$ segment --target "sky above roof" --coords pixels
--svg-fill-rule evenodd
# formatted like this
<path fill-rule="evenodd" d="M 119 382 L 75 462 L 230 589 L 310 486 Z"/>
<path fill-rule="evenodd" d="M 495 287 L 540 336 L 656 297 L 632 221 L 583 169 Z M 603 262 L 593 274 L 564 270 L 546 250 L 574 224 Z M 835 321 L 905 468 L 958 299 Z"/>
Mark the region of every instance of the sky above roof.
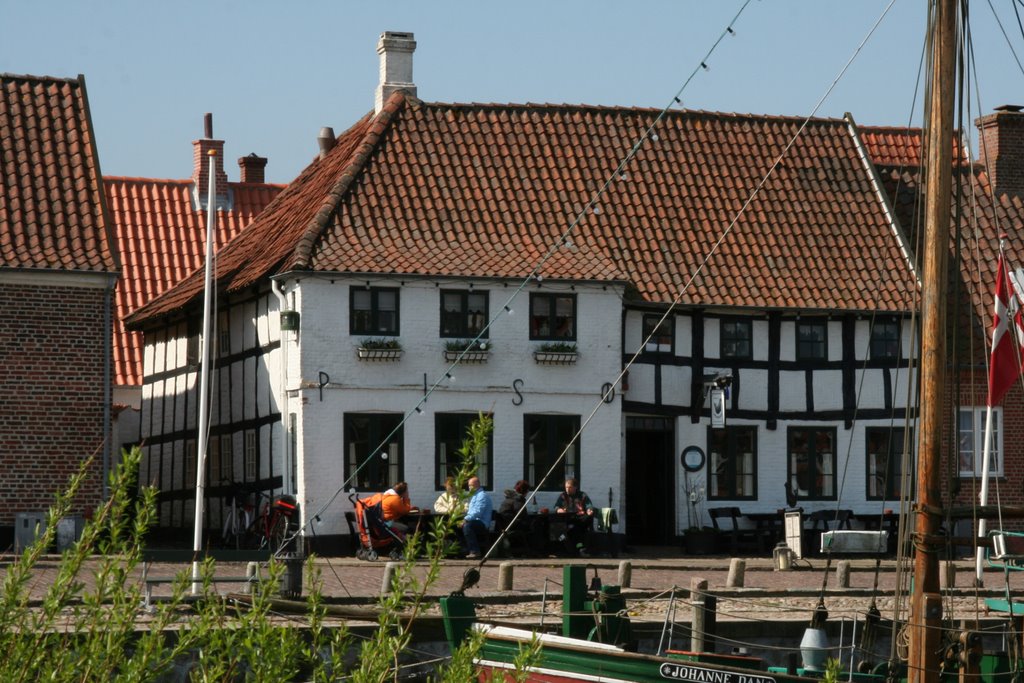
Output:
<path fill-rule="evenodd" d="M 51 0 L 47 2 L 5 2 L 0 10 L 0 72 L 86 78 L 103 174 L 186 179 L 192 171 L 192 141 L 202 135 L 204 112 L 214 113 L 214 136 L 224 140 L 229 180 L 238 180 L 237 158 L 253 152 L 269 158 L 267 181 L 289 183 L 317 153 L 316 138 L 321 126 L 332 126 L 339 134 L 371 109 L 378 76 L 377 38 L 385 30 L 415 33 L 414 79 L 421 100 L 444 102 L 538 102 L 662 108 L 697 70 L 680 97 L 688 109 L 803 116 L 811 114 L 891 0 L 678 0 L 618 2 L 587 0 L 521 0 L 514 2 L 391 0 L 381 3 L 316 0 L 288 3 L 259 0 L 204 3 L 193 0 L 160 3 L 114 0 L 97 3 Z M 891 9 L 816 114 L 837 117 L 849 110 L 860 125 L 919 124 L 921 106 L 915 103 L 925 19 L 925 0 L 893 0 Z M 1024 59 L 1024 40 L 1011 2 L 974 4 L 972 20 L 980 102 L 972 105 L 971 119 L 1001 104 L 1024 104 L 1024 76 L 1009 45 Z M 733 35 L 726 35 L 701 69 L 706 54 L 740 10 Z M 1010 41 L 1005 40 L 990 8 L 994 4 Z"/>

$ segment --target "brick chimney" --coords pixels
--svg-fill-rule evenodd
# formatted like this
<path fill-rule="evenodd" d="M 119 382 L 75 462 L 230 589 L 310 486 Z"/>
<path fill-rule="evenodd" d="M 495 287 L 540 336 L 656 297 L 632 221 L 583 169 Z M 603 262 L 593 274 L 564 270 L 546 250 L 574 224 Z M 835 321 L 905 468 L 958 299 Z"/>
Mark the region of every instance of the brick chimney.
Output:
<path fill-rule="evenodd" d="M 379 63 L 379 83 L 375 95 L 375 112 L 379 113 L 390 95 L 397 90 L 404 90 L 416 97 L 417 91 L 413 81 L 413 53 L 416 47 L 413 33 L 393 32 L 388 31 L 381 34 L 377 46 L 377 52 L 380 56 Z"/>
<path fill-rule="evenodd" d="M 253 152 L 248 155 L 238 159 L 238 164 L 240 168 L 240 183 L 254 183 L 261 184 L 265 182 L 265 175 L 264 171 L 268 161 L 268 159 L 257 155 Z"/>
<path fill-rule="evenodd" d="M 1004 105 L 995 108 L 995 113 L 976 119 L 976 125 L 979 131 L 979 158 L 988 170 L 991 183 L 997 195 L 1004 194 L 1015 195 L 1024 197 L 1024 114 L 1022 105 Z"/>
<path fill-rule="evenodd" d="M 224 167 L 223 155 L 224 141 L 213 139 L 213 113 L 206 113 L 204 117 L 204 138 L 193 141 L 194 155 L 194 167 L 192 179 L 195 186 L 194 188 L 200 207 L 205 207 L 207 198 L 209 178 L 209 161 L 208 152 L 213 149 L 216 153 L 215 163 L 216 195 L 220 204 L 226 202 L 228 197 L 228 182 Z"/>

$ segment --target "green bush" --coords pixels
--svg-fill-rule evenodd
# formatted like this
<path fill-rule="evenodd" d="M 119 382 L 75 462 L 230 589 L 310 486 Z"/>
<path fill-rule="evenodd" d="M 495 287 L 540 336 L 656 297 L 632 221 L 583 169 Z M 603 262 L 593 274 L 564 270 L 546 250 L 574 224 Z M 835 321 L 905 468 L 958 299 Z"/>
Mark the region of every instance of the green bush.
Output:
<path fill-rule="evenodd" d="M 198 595 L 185 597 L 192 583 L 190 568 L 184 568 L 173 585 L 171 597 L 156 603 L 150 615 L 139 612 L 143 597 L 139 574 L 146 534 L 156 518 L 157 491 L 144 486 L 136 497 L 136 475 L 142 452 L 137 448 L 123 454 L 123 462 L 110 476 L 110 497 L 85 526 L 80 541 L 64 553 L 41 602 L 29 598 L 44 553 L 55 539 L 57 522 L 71 511 L 73 501 L 87 474 L 92 460 L 85 461 L 64 492 L 56 495 L 41 537 L 14 560 L 4 575 L 0 600 L 0 681 L 154 681 L 185 672 L 192 681 L 332 681 L 345 674 L 354 682 L 396 680 L 399 675 L 399 653 L 410 644 L 412 620 L 422 611 L 426 591 L 437 579 L 457 521 L 451 518 L 439 518 L 426 539 L 413 538 L 410 547 L 425 547 L 429 565 L 423 580 L 414 575 L 415 558 L 408 558 L 396 573 L 392 591 L 380 597 L 379 629 L 359 647 L 356 661 L 346 673 L 345 654 L 356 646 L 346 629 L 326 628 L 321 577 L 314 561 L 306 562 L 306 580 L 309 587 L 304 632 L 272 618 L 272 603 L 286 567 L 272 560 L 266 577 L 253 586 L 251 597 L 244 605 L 213 590 L 215 562 L 207 558 L 201 565 Z M 457 478 L 459 490 L 475 471 L 478 451 L 486 445 L 493 422 L 483 415 L 473 424 L 461 451 L 462 467 Z M 472 661 L 482 639 L 470 638 L 436 674 L 435 680 L 455 683 L 474 679 Z M 520 672 L 536 657 L 536 647 L 522 654 Z"/>

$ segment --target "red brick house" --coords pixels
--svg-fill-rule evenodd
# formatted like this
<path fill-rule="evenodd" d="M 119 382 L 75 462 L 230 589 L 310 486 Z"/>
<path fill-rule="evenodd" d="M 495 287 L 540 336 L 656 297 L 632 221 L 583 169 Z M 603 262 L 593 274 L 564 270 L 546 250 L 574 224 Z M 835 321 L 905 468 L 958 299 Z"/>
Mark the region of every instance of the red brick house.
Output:
<path fill-rule="evenodd" d="M 111 222 L 107 211 L 84 77 L 69 79 L 0 74 L 0 304 L 4 312 L 0 327 L 0 386 L 4 395 L 0 416 L 0 547 L 8 547 L 18 512 L 46 510 L 55 492 L 88 456 L 96 456 L 76 505 L 77 512 L 87 514 L 102 500 L 105 470 L 110 466 L 104 445 L 110 438 L 112 358 L 111 340 L 115 285 L 121 268 Z"/>
<path fill-rule="evenodd" d="M 966 506 L 978 501 L 981 481 L 982 440 L 986 410 L 988 359 L 1000 234 L 1006 234 L 1005 257 L 1012 272 L 1024 267 L 1024 116 L 1019 107 L 1002 107 L 976 121 L 981 161 L 972 164 L 963 152 L 966 144 L 959 145 L 955 175 L 960 180 L 951 202 L 951 264 L 959 263 L 959 278 L 952 278 L 949 319 L 959 321 L 948 345 L 952 366 L 960 371 L 949 376 L 950 385 L 946 394 L 949 418 L 944 429 L 943 469 L 944 499 Z M 862 136 L 912 245 L 921 231 L 923 198 L 920 177 L 922 161 L 920 129 L 863 128 Z M 1019 381 L 994 411 L 993 464 L 989 502 L 994 505 L 997 495 L 1003 505 L 1024 505 L 1024 442 L 1016 436 L 1024 432 L 1024 392 Z M 1019 521 L 1006 521 L 1007 526 L 1019 526 Z M 959 535 L 970 535 L 965 526 Z"/>

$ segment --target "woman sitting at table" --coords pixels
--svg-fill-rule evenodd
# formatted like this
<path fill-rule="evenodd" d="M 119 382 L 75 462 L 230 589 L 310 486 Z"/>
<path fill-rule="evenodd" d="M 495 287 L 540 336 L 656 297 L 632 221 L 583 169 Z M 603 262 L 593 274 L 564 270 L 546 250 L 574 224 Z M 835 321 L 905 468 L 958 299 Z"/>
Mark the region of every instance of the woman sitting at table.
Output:
<path fill-rule="evenodd" d="M 525 505 L 526 499 L 526 495 L 530 490 L 530 486 L 528 482 L 524 480 L 518 480 L 512 489 L 508 489 L 504 490 L 505 498 L 498 509 L 498 513 L 510 519 Z"/>
<path fill-rule="evenodd" d="M 588 554 L 584 544 L 586 532 L 591 528 L 595 509 L 588 495 L 578 489 L 576 478 L 567 478 L 564 485 L 565 489 L 554 504 L 556 513 L 573 515 L 566 523 L 566 529 L 564 541 L 566 550 L 572 555 L 579 554 L 584 557 Z"/>
<path fill-rule="evenodd" d="M 440 514 L 446 514 L 460 516 L 464 511 L 464 504 L 460 502 L 454 478 L 449 476 L 445 482 L 445 490 L 435 501 L 433 507 L 434 512 Z"/>
<path fill-rule="evenodd" d="M 384 492 L 382 499 L 382 509 L 384 521 L 394 530 L 405 536 L 410 527 L 400 520 L 416 509 L 412 507 L 408 491 L 408 486 L 406 482 L 400 482 Z"/>

